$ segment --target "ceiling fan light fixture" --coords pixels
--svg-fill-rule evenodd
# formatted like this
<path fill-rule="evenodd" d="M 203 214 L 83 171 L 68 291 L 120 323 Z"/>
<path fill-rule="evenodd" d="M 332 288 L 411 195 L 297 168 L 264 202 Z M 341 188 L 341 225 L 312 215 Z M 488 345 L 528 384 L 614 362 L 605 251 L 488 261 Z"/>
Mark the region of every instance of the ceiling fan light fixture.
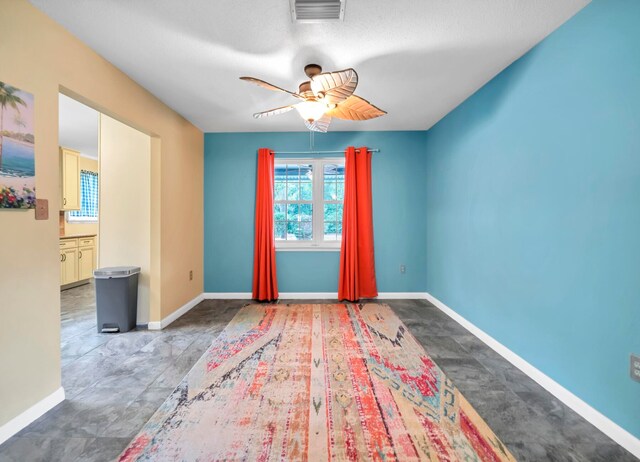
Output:
<path fill-rule="evenodd" d="M 309 80 L 302 82 L 299 86 L 299 92 L 295 93 L 276 86 L 260 79 L 253 77 L 240 77 L 241 80 L 247 81 L 268 89 L 286 93 L 304 101 L 297 103 L 253 114 L 254 118 L 258 119 L 263 117 L 272 116 L 289 112 L 295 108 L 303 119 L 305 125 L 309 130 L 326 133 L 333 118 L 348 120 L 367 120 L 383 116 L 386 112 L 376 107 L 364 99 L 354 94 L 358 81 L 358 75 L 352 67 L 338 71 L 323 73 L 321 66 L 314 64 L 307 64 L 304 69 Z M 303 0 L 313 2 L 317 0 Z"/>
<path fill-rule="evenodd" d="M 315 101 L 305 101 L 295 105 L 295 107 L 298 112 L 303 119 L 311 122 L 315 121 L 319 119 L 324 115 L 328 108 L 325 104 Z"/>

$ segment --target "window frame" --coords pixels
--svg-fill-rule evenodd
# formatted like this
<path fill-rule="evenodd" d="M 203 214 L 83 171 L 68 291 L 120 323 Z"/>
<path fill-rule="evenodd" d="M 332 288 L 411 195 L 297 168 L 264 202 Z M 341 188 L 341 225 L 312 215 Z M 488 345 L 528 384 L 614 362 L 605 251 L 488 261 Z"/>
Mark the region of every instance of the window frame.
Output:
<path fill-rule="evenodd" d="M 345 165 L 345 157 L 327 157 L 311 159 L 309 158 L 295 158 L 279 157 L 274 159 L 274 165 L 299 164 L 304 164 L 311 165 L 313 173 L 312 188 L 312 201 L 296 201 L 292 203 L 310 203 L 313 205 L 312 220 L 312 231 L 313 239 L 306 241 L 297 241 L 275 240 L 275 247 L 276 251 L 340 251 L 342 240 L 324 241 L 324 203 L 340 203 L 344 204 L 344 201 L 324 201 L 324 166 L 328 164 L 334 164 Z M 284 204 L 293 202 L 285 200 L 276 201 L 274 192 L 274 204 Z"/>
<path fill-rule="evenodd" d="M 82 211 L 82 196 L 80 201 L 81 205 L 81 209 L 78 211 L 67 211 L 65 214 L 66 218 L 66 222 L 70 224 L 99 224 L 99 196 L 100 188 L 99 177 L 99 173 L 95 171 L 91 170 L 85 168 L 80 170 L 80 184 L 81 182 L 81 177 L 82 173 L 93 175 L 97 176 L 96 207 L 97 212 L 98 210 L 98 214 L 96 217 L 82 216 L 77 217 L 72 215 L 73 212 L 77 212 Z"/>

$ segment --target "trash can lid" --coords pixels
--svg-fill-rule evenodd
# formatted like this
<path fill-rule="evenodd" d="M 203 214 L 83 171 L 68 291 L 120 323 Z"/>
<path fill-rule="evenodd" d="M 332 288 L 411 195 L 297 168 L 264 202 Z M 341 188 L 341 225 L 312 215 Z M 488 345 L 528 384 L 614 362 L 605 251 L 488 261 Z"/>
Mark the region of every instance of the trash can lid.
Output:
<path fill-rule="evenodd" d="M 121 278 L 129 276 L 140 272 L 141 268 L 133 266 L 120 266 L 116 267 L 109 267 L 101 268 L 94 270 L 94 277 L 99 279 L 110 278 Z"/>

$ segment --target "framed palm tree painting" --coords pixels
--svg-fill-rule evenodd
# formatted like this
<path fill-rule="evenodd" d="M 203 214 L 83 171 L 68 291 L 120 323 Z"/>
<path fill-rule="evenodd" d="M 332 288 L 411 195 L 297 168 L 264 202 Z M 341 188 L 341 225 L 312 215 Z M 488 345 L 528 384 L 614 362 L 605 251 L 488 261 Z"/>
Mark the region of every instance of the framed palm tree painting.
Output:
<path fill-rule="evenodd" d="M 0 209 L 28 209 L 35 208 L 36 201 L 35 192 L 35 164 L 34 133 L 34 98 L 32 94 L 21 90 L 4 82 L 0 81 Z"/>

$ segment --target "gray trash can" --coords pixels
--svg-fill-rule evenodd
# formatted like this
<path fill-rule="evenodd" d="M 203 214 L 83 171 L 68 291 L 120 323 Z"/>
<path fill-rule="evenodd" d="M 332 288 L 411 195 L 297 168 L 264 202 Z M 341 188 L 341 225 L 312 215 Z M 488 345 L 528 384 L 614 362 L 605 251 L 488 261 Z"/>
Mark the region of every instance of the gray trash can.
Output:
<path fill-rule="evenodd" d="M 136 327 L 137 309 L 138 283 L 140 267 L 123 266 L 117 267 L 100 268 L 94 271 L 96 293 L 97 327 L 98 332 L 126 332 Z"/>

